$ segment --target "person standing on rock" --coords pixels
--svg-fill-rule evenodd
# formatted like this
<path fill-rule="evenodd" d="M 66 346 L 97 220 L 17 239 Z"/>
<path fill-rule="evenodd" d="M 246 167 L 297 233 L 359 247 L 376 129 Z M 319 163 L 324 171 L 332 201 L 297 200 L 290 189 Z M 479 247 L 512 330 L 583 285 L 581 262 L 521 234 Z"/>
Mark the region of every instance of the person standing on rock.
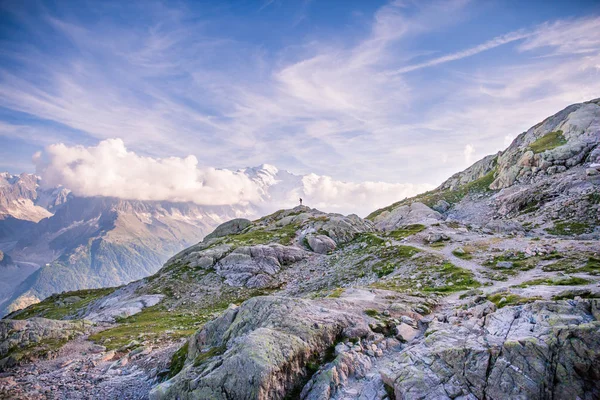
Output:
<path fill-rule="evenodd" d="M 303 198 L 299 198 L 300 205 L 302 205 L 303 200 L 301 199 Z"/>

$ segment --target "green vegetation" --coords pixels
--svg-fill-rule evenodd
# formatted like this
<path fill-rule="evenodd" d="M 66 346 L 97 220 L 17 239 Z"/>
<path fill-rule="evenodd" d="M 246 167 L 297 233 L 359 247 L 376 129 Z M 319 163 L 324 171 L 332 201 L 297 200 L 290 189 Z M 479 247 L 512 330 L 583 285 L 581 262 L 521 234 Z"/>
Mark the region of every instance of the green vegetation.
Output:
<path fill-rule="evenodd" d="M 394 272 L 399 261 L 408 259 L 421 251 L 419 249 L 409 246 L 404 246 L 390 246 L 382 248 L 377 255 L 380 260 L 373 264 L 372 269 L 377 275 L 380 278 Z"/>
<path fill-rule="evenodd" d="M 539 285 L 558 286 L 584 285 L 592 282 L 589 280 L 577 277 L 558 277 L 556 278 L 540 278 L 532 280 L 527 281 L 515 286 L 519 288 L 525 288 L 531 286 Z"/>
<path fill-rule="evenodd" d="M 91 335 L 90 339 L 111 349 L 117 349 L 128 344 L 133 340 L 150 343 L 159 343 L 165 341 L 175 341 L 188 336 L 200 329 L 206 322 L 216 317 L 231 304 L 239 304 L 252 297 L 269 294 L 273 290 L 245 290 L 230 287 L 222 291 L 220 296 L 206 297 L 203 303 L 198 303 L 169 308 L 164 301 L 154 306 L 145 308 L 140 313 L 115 321 L 119 324 L 112 328 Z M 163 293 L 178 289 L 164 285 L 166 284 L 163 276 L 160 281 L 156 280 L 154 284 Z M 182 285 L 182 281 L 174 281 L 168 278 L 167 282 L 177 285 Z"/>
<path fill-rule="evenodd" d="M 592 204 L 600 204 L 600 193 L 596 192 L 595 192 L 588 194 L 588 201 Z"/>
<path fill-rule="evenodd" d="M 471 253 L 467 249 L 463 249 L 463 252 L 459 251 L 458 252 L 456 248 L 455 250 L 452 251 L 452 254 L 457 257 L 466 260 L 471 260 L 473 257 Z"/>
<path fill-rule="evenodd" d="M 501 255 L 493 257 L 482 264 L 489 267 L 502 274 L 512 276 L 517 275 L 521 271 L 526 271 L 535 268 L 540 260 L 540 257 L 536 256 L 532 256 L 528 257 L 524 252 L 518 252 L 516 253 L 508 251 Z M 512 262 L 512 267 L 506 268 L 498 267 L 499 262 Z"/>
<path fill-rule="evenodd" d="M 55 294 L 38 303 L 32 305 L 23 310 L 18 312 L 11 316 L 12 319 L 24 320 L 33 317 L 41 317 L 60 320 L 70 316 L 73 316 L 86 307 L 92 302 L 100 298 L 109 295 L 118 288 L 103 288 L 101 289 L 91 289 L 68 292 L 60 294 Z"/>
<path fill-rule="evenodd" d="M 379 312 L 377 310 L 373 309 L 366 309 L 364 310 L 365 314 L 366 314 L 371 317 L 375 317 L 379 315 Z"/>
<path fill-rule="evenodd" d="M 282 227 L 277 227 L 276 229 L 256 228 L 252 226 L 238 234 L 230 235 L 226 237 L 226 242 L 239 246 L 248 246 L 276 242 L 285 245 L 291 244 L 296 235 L 296 231 L 301 228 L 299 224 L 289 224 Z"/>
<path fill-rule="evenodd" d="M 169 372 L 167 378 L 170 379 L 176 375 L 182 370 L 186 360 L 189 347 L 189 343 L 187 340 L 184 345 L 173 354 L 169 367 Z"/>
<path fill-rule="evenodd" d="M 425 225 L 417 224 L 410 225 L 404 226 L 396 230 L 389 232 L 388 236 L 393 238 L 397 240 L 400 240 L 420 232 L 426 229 Z"/>
<path fill-rule="evenodd" d="M 216 346 L 218 347 L 213 347 L 206 351 L 202 352 L 195 357 L 194 362 L 194 367 L 197 367 L 201 365 L 208 360 L 214 357 L 222 354 L 225 352 L 226 348 L 225 346 Z"/>
<path fill-rule="evenodd" d="M 378 236 L 374 234 L 370 233 L 359 233 L 350 244 L 352 245 L 357 244 L 362 244 L 369 247 L 377 246 L 381 246 L 385 244 L 385 240 L 382 239 Z"/>
<path fill-rule="evenodd" d="M 503 292 L 487 296 L 487 300 L 491 301 L 493 303 L 499 308 L 507 306 L 520 305 L 529 303 L 541 299 L 540 297 L 525 297 L 515 294 L 508 292 Z"/>
<path fill-rule="evenodd" d="M 534 153 L 540 153 L 545 151 L 550 150 L 563 145 L 567 143 L 562 130 L 557 131 L 548 133 L 535 141 L 528 146 Z"/>
<path fill-rule="evenodd" d="M 570 258 L 560 259 L 556 262 L 542 267 L 542 271 L 548 272 L 561 271 L 567 273 L 586 273 L 592 275 L 600 275 L 600 259 L 593 257 L 589 257 L 587 261 L 575 258 Z"/>
<path fill-rule="evenodd" d="M 443 294 L 478 288 L 482 285 L 474 277 L 471 271 L 458 267 L 451 263 L 429 257 L 425 257 L 419 263 L 415 270 L 409 273 L 376 282 L 371 285 L 372 287 L 403 292 L 418 292 Z"/>
<path fill-rule="evenodd" d="M 366 218 L 370 220 L 374 219 L 379 215 L 386 211 L 390 211 L 400 206 L 409 204 L 415 202 L 421 202 L 432 208 L 438 201 L 443 200 L 451 204 L 455 204 L 464 198 L 467 194 L 474 193 L 485 193 L 492 190 L 488 188 L 495 179 L 496 169 L 495 167 L 486 174 L 480 178 L 459 187 L 453 190 L 435 190 L 423 193 L 414 197 L 397 202 L 383 208 L 377 210 L 368 215 Z"/>
<path fill-rule="evenodd" d="M 600 292 L 593 292 L 589 290 L 579 290 L 575 291 L 569 290 L 558 294 L 552 297 L 552 300 L 558 300 L 573 299 L 576 297 L 580 297 L 585 299 L 596 298 L 600 298 Z"/>
<path fill-rule="evenodd" d="M 336 288 L 326 297 L 331 298 L 340 298 L 343 293 L 344 293 L 345 289 L 343 288 Z"/>
<path fill-rule="evenodd" d="M 93 341 L 104 345 L 109 349 L 117 349 L 129 344 L 132 340 L 155 341 L 166 339 L 177 340 L 191 335 L 204 323 L 213 317 L 213 313 L 224 310 L 228 304 L 223 304 L 207 310 L 185 312 L 180 310 L 170 311 L 160 305 L 146 308 L 137 314 L 117 321 L 119 323 L 116 327 L 93 334 L 89 338 Z"/>
<path fill-rule="evenodd" d="M 27 362 L 42 359 L 53 358 L 70 338 L 63 339 L 47 339 L 21 347 L 15 346 L 9 349 L 7 353 L 2 357 L 6 366 L 13 366 L 23 362 Z"/>
<path fill-rule="evenodd" d="M 556 222 L 553 228 L 547 228 L 546 231 L 551 234 L 556 235 L 562 236 L 573 235 L 578 235 L 591 232 L 593 231 L 593 227 L 588 224 L 580 222 Z"/>
<path fill-rule="evenodd" d="M 592 257 L 589 257 L 588 260 L 583 268 L 582 268 L 577 272 L 583 272 L 588 273 L 594 275 L 600 274 L 600 259 Z"/>

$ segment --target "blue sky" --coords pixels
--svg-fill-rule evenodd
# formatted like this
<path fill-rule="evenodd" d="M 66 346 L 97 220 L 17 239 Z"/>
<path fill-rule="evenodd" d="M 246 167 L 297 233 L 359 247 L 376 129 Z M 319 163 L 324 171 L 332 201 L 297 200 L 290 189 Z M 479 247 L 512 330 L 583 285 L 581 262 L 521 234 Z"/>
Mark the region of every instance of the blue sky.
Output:
<path fill-rule="evenodd" d="M 35 170 L 32 155 L 54 144 L 93 146 L 109 138 L 120 138 L 131 152 L 153 158 L 196 156 L 199 167 L 239 168 L 267 163 L 299 174 L 314 173 L 352 182 L 375 181 L 415 184 L 436 184 L 485 155 L 501 150 L 519 133 L 570 104 L 600 97 L 600 4 L 596 1 L 319 1 L 257 1 L 205 2 L 39 1 L 1 1 L 0 7 L 0 169 L 15 173 Z"/>

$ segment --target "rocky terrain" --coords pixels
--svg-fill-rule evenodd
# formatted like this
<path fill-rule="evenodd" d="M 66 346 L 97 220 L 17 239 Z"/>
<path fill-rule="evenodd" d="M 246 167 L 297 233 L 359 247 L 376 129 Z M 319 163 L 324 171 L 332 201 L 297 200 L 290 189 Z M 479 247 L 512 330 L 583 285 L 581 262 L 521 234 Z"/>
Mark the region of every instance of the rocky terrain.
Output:
<path fill-rule="evenodd" d="M 277 212 L 254 221 L 236 218 L 219 226 L 206 239 L 174 255 L 153 275 L 123 286 L 57 294 L 5 317 L 0 326 L 0 397 L 40 399 L 411 399 L 600 399 L 600 100 L 569 106 L 518 137 L 504 152 L 486 158 L 450 178 L 437 189 L 373 212 L 368 218 L 326 213 L 304 206 Z"/>

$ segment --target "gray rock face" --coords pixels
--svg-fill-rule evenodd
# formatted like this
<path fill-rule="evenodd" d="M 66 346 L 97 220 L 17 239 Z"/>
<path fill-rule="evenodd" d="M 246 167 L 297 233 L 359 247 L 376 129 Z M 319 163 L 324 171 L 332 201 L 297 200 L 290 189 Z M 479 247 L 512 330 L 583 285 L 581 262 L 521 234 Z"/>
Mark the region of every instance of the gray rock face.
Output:
<path fill-rule="evenodd" d="M 505 220 L 493 220 L 489 222 L 484 226 L 484 231 L 488 233 L 499 233 L 503 234 L 516 233 L 520 233 L 524 232 L 522 225 L 515 221 Z"/>
<path fill-rule="evenodd" d="M 310 247 L 314 252 L 322 254 L 328 254 L 336 249 L 336 245 L 335 241 L 327 236 L 323 235 L 313 235 L 311 234 L 306 236 L 307 241 Z"/>
<path fill-rule="evenodd" d="M 225 283 L 234 286 L 244 286 L 250 288 L 263 288 L 269 286 L 273 276 L 281 270 L 282 266 L 302 260 L 307 256 L 306 252 L 300 248 L 275 244 L 268 245 L 260 245 L 248 247 L 240 247 L 234 250 L 215 264 L 215 269 L 218 274 L 225 278 Z"/>
<path fill-rule="evenodd" d="M 422 342 L 408 349 L 387 365 L 382 371 L 384 382 L 393 387 L 397 398 L 424 399 L 482 398 L 495 399 L 517 398 L 536 399 L 556 398 L 565 399 L 586 399 L 597 398 L 600 394 L 600 322 L 595 319 L 593 310 L 598 310 L 598 300 L 575 302 L 537 302 L 523 306 L 504 308 L 494 312 L 489 308 L 484 312 L 474 308 L 456 324 L 433 321 L 429 328 L 432 333 Z"/>
<path fill-rule="evenodd" d="M 117 290 L 111 294 L 93 303 L 88 307 L 83 316 L 87 320 L 97 322 L 113 322 L 118 318 L 124 318 L 141 312 L 144 308 L 153 306 L 159 303 L 165 296 L 159 294 L 149 295 L 140 295 L 136 293 L 136 289 L 140 288 L 141 282 L 137 282 Z"/>
<path fill-rule="evenodd" d="M 179 398 L 184 399 L 206 398 L 215 399 L 282 399 L 291 390 L 297 386 L 308 373 L 306 366 L 311 360 L 316 360 L 350 327 L 361 327 L 358 331 L 370 332 L 364 317 L 332 308 L 326 308 L 308 300 L 273 297 L 256 297 L 245 302 L 239 307 L 231 308 L 221 317 L 209 323 L 190 340 L 187 365 L 176 377 L 158 386 L 151 393 L 151 399 Z M 203 354 L 219 354 L 202 362 L 194 361 L 201 359 Z"/>
<path fill-rule="evenodd" d="M 84 333 L 85 329 L 85 325 L 84 321 L 60 321 L 42 318 L 31 318 L 27 320 L 0 320 L 0 371 L 15 366 L 26 353 L 32 353 L 36 346 L 51 342 L 58 343 L 66 341 Z M 56 343 L 51 345 L 56 348 Z"/>
<path fill-rule="evenodd" d="M 518 182 L 527 182 L 536 176 L 559 173 L 584 162 L 597 146 L 600 141 L 600 105 L 590 102 L 570 106 L 539 124 L 533 127 L 515 139 L 508 149 L 498 157 L 498 173 L 496 178 L 490 186 L 491 189 L 500 189 L 508 187 Z M 544 137 L 550 133 L 559 131 L 563 132 L 565 143 L 554 148 L 536 154 L 528 147 L 537 140 Z"/>
<path fill-rule="evenodd" d="M 455 174 L 443 183 L 438 189 L 441 190 L 454 190 L 461 186 L 469 183 L 483 177 L 491 171 L 493 171 L 496 167 L 499 154 L 491 155 L 487 156 L 475 163 L 464 171 Z"/>
<path fill-rule="evenodd" d="M 222 237 L 227 235 L 239 233 L 249 226 L 251 225 L 251 221 L 247 219 L 240 218 L 231 220 L 220 225 L 211 233 L 204 238 L 207 240 L 214 238 Z"/>
<path fill-rule="evenodd" d="M 420 224 L 430 225 L 439 222 L 442 218 L 440 213 L 419 202 L 415 202 L 408 205 L 404 205 L 397 207 L 391 211 L 385 211 L 380 214 L 374 219 L 375 227 L 380 230 L 390 231 L 406 225 L 415 224 L 419 223 Z"/>
<path fill-rule="evenodd" d="M 84 323 L 80 321 L 61 321 L 42 318 L 32 318 L 27 320 L 0 320 L 0 356 L 4 356 L 13 348 L 23 348 L 33 343 L 37 343 L 47 339 L 66 339 L 74 335 L 83 333 L 84 327 Z"/>

